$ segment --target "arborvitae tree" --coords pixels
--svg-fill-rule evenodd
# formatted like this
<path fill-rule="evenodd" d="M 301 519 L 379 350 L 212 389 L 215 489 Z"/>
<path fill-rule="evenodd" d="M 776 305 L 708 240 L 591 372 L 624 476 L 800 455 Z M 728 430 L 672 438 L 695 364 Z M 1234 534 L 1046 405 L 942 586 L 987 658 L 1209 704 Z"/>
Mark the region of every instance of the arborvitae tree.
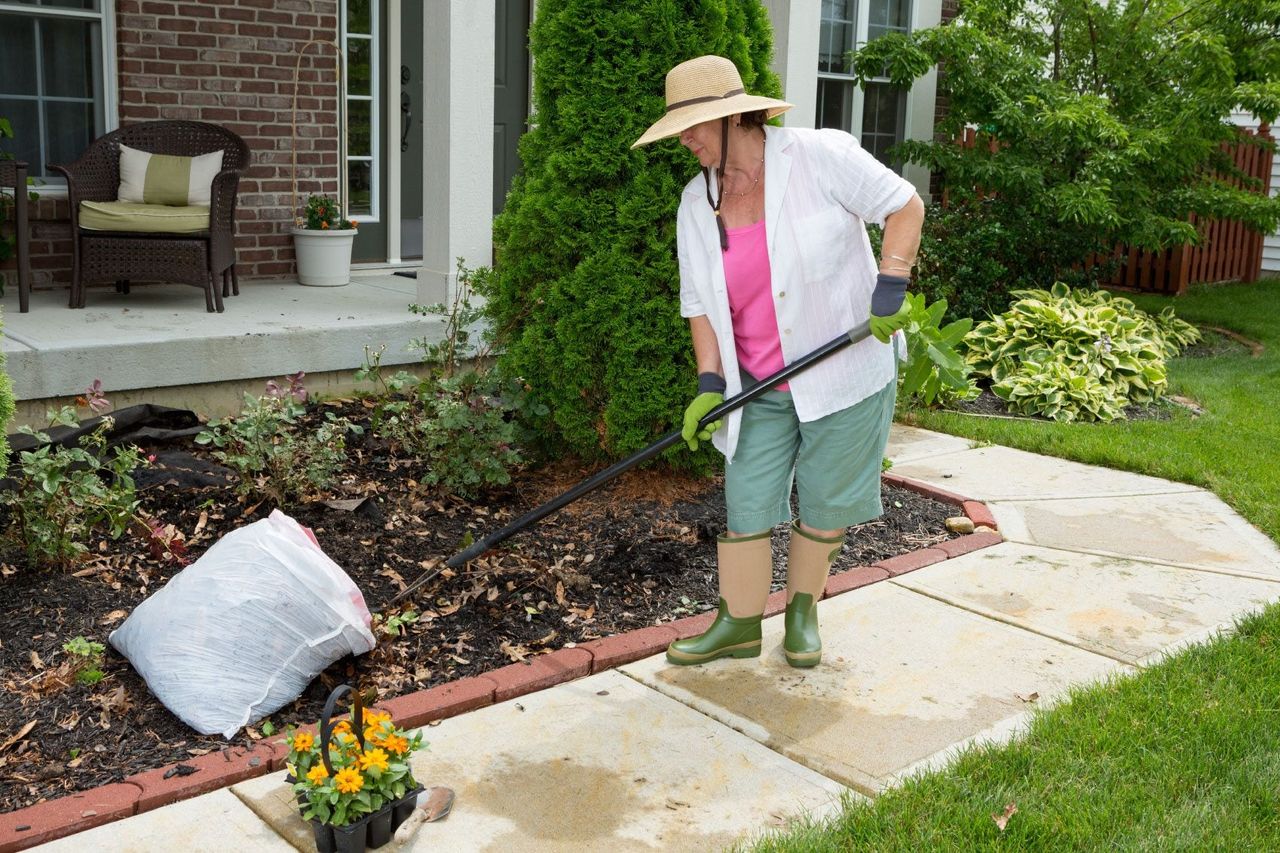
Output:
<path fill-rule="evenodd" d="M 496 222 L 497 265 L 480 289 L 487 300 L 487 314 L 503 342 L 502 366 L 525 379 L 535 400 L 551 410 L 540 430 L 552 445 L 594 460 L 626 456 L 675 428 L 697 387 L 688 322 L 679 316 L 676 212 L 683 185 L 699 171 L 696 159 L 672 139 L 633 151 L 629 145 L 665 111 L 665 73 L 679 62 L 704 54 L 720 54 L 735 61 L 749 93 L 781 97 L 779 78 L 769 70 L 773 38 L 766 13 L 758 0 L 539 0 L 531 35 L 535 87 L 532 127 L 518 145 L 523 167 Z M 672 457 L 680 465 L 692 460 L 683 454 Z"/>

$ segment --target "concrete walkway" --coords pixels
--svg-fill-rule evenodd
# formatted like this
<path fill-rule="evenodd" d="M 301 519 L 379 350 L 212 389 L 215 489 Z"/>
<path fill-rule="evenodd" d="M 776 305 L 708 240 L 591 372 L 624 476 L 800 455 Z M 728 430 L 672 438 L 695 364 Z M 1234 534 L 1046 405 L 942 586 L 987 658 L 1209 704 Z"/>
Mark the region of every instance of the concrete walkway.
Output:
<path fill-rule="evenodd" d="M 412 850 L 627 851 L 710 850 L 751 838 L 802 813 L 825 815 L 838 811 L 840 796 L 869 797 L 911 773 L 944 763 L 959 745 L 1007 738 L 1018 731 L 1033 708 L 1055 702 L 1071 686 L 1137 670 L 1166 652 L 1230 626 L 1234 617 L 1280 598 L 1280 549 L 1208 492 L 1172 482 L 1073 463 L 897 426 L 889 450 L 896 473 L 987 502 L 1007 541 L 820 602 L 825 661 L 816 670 L 792 670 L 781 657 L 782 618 L 766 621 L 764 656 L 758 660 L 724 660 L 700 667 L 671 667 L 659 656 L 443 721 L 424 730 L 431 747 L 418 755 L 414 769 L 421 782 L 455 788 L 457 801 L 449 819 L 420 829 Z M 280 772 L 44 845 L 48 851 L 311 850 L 310 833 L 290 808 Z"/>

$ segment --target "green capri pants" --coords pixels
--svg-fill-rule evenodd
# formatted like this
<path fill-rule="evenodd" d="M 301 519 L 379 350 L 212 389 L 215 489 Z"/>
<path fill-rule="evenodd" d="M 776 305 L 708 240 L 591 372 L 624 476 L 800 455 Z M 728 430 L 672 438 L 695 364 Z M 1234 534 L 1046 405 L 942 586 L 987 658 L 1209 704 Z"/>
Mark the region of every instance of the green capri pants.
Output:
<path fill-rule="evenodd" d="M 789 391 L 771 391 L 744 406 L 735 456 L 724 470 L 728 531 L 742 534 L 755 533 L 792 520 L 791 495 L 793 481 L 797 490 L 800 521 L 814 529 L 831 530 L 862 523 L 882 515 L 880 476 L 894 408 L 896 381 L 891 381 L 872 396 L 842 410 L 811 422 L 799 422 Z M 756 381 L 744 373 L 744 388 Z"/>

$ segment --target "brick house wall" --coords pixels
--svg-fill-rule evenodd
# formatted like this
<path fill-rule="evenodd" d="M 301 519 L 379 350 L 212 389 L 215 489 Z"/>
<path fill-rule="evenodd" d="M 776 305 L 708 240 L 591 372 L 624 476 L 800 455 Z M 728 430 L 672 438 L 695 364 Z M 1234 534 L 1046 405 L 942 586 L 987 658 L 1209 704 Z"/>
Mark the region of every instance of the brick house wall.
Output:
<path fill-rule="evenodd" d="M 199 0 L 156 2 L 149 0 L 116 0 L 117 78 L 106 83 L 117 87 L 120 125 L 159 119 L 190 119 L 220 124 L 240 135 L 252 151 L 252 165 L 241 179 L 237 213 L 238 272 L 241 278 L 288 276 L 293 268 L 292 240 L 288 232 L 295 214 L 291 194 L 291 115 L 299 51 L 312 40 L 336 41 L 338 32 L 338 0 Z M 337 86 L 333 45 L 311 45 L 302 56 L 297 96 L 297 172 L 299 197 L 312 192 L 338 192 Z M 35 288 L 63 288 L 69 284 L 72 248 L 67 200 L 44 197 L 31 206 L 31 263 Z M 12 260 L 5 264 L 8 277 L 16 288 Z"/>

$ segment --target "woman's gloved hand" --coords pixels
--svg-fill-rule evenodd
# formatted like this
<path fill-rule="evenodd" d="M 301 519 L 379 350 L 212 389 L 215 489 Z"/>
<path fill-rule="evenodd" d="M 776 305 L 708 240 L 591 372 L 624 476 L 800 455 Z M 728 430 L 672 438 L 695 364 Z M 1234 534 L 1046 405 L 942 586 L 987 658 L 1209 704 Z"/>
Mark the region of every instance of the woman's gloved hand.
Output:
<path fill-rule="evenodd" d="M 699 375 L 699 393 L 685 410 L 681 435 L 688 445 L 691 451 L 696 451 L 700 441 L 708 441 L 712 434 L 722 426 L 723 420 L 717 420 L 700 428 L 699 423 L 704 416 L 724 401 L 725 380 L 717 374 L 708 372 Z"/>
<path fill-rule="evenodd" d="M 906 288 L 910 281 L 908 277 L 879 273 L 873 291 L 869 323 L 872 334 L 883 343 L 888 343 L 893 333 L 904 328 L 911 312 L 905 300 Z"/>

